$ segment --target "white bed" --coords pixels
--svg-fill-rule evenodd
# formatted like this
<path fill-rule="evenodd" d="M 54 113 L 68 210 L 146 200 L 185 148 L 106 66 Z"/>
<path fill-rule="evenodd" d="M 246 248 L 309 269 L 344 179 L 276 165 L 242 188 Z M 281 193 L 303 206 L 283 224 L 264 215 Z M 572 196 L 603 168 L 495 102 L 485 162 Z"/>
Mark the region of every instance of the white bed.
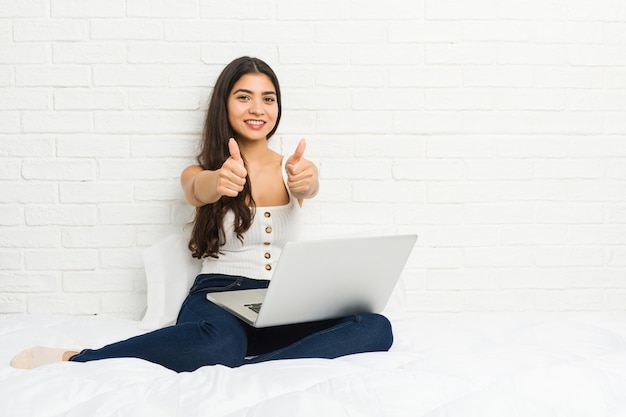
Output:
<path fill-rule="evenodd" d="M 626 416 L 626 312 L 516 313 L 468 314 L 408 317 L 404 311 L 402 284 L 385 310 L 394 325 L 395 341 L 390 352 L 354 355 L 333 360 L 313 359 L 269 362 L 232 369 L 221 366 L 204 367 L 190 373 L 176 373 L 158 365 L 136 359 L 117 359 L 83 363 L 58 363 L 28 371 L 9 368 L 10 359 L 25 348 L 40 345 L 71 349 L 102 346 L 171 323 L 198 267 L 187 255 L 184 236 L 169 237 L 145 250 L 144 257 L 148 282 L 148 309 L 142 322 L 94 316 L 22 315 L 0 316 L 0 417 L 119 416 L 225 416 L 234 417 L 305 416 L 508 417 L 605 417 Z"/>
<path fill-rule="evenodd" d="M 1 416 L 205 416 L 395 416 L 462 417 L 625 416 L 626 409 L 626 313 L 506 314 L 494 313 L 406 319 L 395 322 L 396 342 L 389 353 L 362 354 L 331 360 L 312 359 L 269 362 L 232 369 L 220 366 L 203 367 L 191 373 L 177 374 L 158 365 L 135 359 L 117 359 L 86 363 L 59 363 L 28 371 L 12 369 L 8 365 L 11 356 L 25 347 L 45 341 L 55 346 L 100 345 L 142 332 L 135 321 L 96 317 L 46 316 L 18 315 L 5 317 L 0 322 L 0 370 Z"/>

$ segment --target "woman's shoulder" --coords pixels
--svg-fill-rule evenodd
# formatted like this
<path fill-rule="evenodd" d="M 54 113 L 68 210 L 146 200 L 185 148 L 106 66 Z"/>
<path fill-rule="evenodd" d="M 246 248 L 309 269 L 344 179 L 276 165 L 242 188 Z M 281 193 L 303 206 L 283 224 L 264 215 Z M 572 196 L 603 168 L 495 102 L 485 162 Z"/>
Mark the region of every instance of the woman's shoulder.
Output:
<path fill-rule="evenodd" d="M 283 155 L 273 150 L 271 150 L 271 156 L 273 163 L 274 163 L 282 165 L 283 159 Z"/>
<path fill-rule="evenodd" d="M 255 161 L 253 165 L 263 169 L 276 168 L 282 167 L 285 160 L 281 154 L 273 150 L 269 150 L 269 152 L 264 156 Z"/>

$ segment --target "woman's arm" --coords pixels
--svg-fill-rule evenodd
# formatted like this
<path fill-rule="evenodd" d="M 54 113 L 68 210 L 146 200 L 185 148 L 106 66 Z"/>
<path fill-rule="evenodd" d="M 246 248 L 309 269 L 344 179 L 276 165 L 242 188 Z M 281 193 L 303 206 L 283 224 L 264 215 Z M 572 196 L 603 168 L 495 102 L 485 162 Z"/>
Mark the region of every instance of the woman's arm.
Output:
<path fill-rule="evenodd" d="M 242 191 L 246 181 L 247 171 L 242 160 L 236 141 L 230 138 L 229 147 L 231 155 L 224 163 L 221 168 L 215 171 L 205 170 L 200 165 L 193 165 L 185 168 L 181 174 L 181 184 L 187 201 L 193 206 L 198 207 L 216 202 L 221 196 L 235 197 Z"/>
<path fill-rule="evenodd" d="M 217 175 L 217 171 L 203 170 L 201 166 L 197 165 L 186 167 L 181 174 L 181 184 L 187 201 L 194 207 L 200 207 L 204 205 L 213 203 L 221 197 L 217 192 L 216 179 Z"/>

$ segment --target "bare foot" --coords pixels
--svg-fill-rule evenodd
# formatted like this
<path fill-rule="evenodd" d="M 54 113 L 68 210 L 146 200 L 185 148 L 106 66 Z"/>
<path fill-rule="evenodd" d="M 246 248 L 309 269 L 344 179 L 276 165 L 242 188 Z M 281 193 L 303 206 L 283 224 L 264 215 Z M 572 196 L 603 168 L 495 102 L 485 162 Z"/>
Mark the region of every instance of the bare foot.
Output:
<path fill-rule="evenodd" d="M 32 369 L 44 365 L 57 362 L 66 361 L 79 352 L 69 351 L 65 349 L 50 348 L 38 346 L 25 350 L 13 358 L 10 363 L 12 367 L 20 369 Z"/>

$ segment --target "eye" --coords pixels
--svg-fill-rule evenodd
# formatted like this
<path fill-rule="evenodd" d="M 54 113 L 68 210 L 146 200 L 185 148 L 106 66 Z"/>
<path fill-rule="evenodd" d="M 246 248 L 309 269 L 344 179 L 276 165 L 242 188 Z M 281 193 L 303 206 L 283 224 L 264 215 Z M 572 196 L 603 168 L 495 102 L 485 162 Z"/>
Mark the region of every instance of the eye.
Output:
<path fill-rule="evenodd" d="M 239 95 L 238 97 L 237 95 L 237 100 L 242 101 L 250 101 L 250 96 L 246 95 Z"/>
<path fill-rule="evenodd" d="M 268 103 L 272 103 L 276 102 L 276 98 L 274 97 L 265 97 L 266 98 L 264 100 Z"/>

